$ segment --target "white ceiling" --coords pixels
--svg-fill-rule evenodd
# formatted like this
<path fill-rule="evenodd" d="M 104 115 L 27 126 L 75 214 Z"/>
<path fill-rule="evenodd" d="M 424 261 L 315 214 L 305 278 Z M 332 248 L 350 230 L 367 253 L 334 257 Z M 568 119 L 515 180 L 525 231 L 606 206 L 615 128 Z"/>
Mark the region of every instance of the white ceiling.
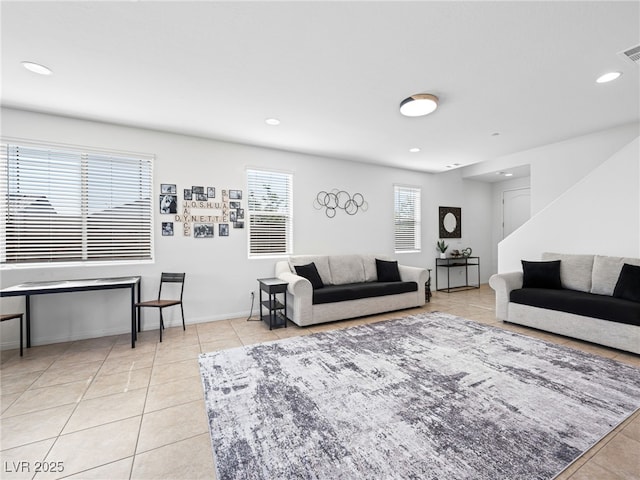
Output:
<path fill-rule="evenodd" d="M 442 171 L 454 163 L 463 166 L 587 133 L 640 120 L 640 68 L 617 54 L 640 43 L 640 1 L 452 2 L 211 2 L 13 2 L 1 1 L 2 104 L 6 106 L 136 126 L 431 172 Z M 440 108 L 429 117 L 407 118 L 399 114 L 398 105 L 405 97 L 422 91 L 440 96 Z M 49 66 L 55 73 L 47 77 L 27 72 L 19 63 L 28 60 Z M 596 77 L 613 69 L 624 73 L 620 80 L 599 86 Z M 277 128 L 263 123 L 270 116 L 282 120 Z M 408 153 L 411 147 L 421 147 L 420 153 Z"/>

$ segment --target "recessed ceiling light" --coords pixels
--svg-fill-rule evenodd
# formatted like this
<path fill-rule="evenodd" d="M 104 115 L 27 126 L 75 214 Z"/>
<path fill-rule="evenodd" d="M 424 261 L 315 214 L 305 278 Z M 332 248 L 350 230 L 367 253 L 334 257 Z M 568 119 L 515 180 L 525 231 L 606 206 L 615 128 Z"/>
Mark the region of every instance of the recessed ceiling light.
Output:
<path fill-rule="evenodd" d="M 617 79 L 618 78 L 622 75 L 621 72 L 609 72 L 599 77 L 596 81 L 598 83 L 605 83 L 610 82 Z"/>
<path fill-rule="evenodd" d="M 504 176 L 507 177 L 513 176 L 513 173 L 505 173 Z"/>
<path fill-rule="evenodd" d="M 275 118 L 268 118 L 264 121 L 267 125 L 276 126 L 280 124 L 281 123 L 280 120 L 279 120 Z"/>
<path fill-rule="evenodd" d="M 414 147 L 409 149 L 409 152 L 413 153 L 417 153 L 421 151 L 421 149 L 417 147 Z"/>
<path fill-rule="evenodd" d="M 437 109 L 439 100 L 435 95 L 429 94 L 415 94 L 403 100 L 400 105 L 400 111 L 403 115 L 412 117 L 428 115 Z"/>
<path fill-rule="evenodd" d="M 53 73 L 52 70 L 45 66 L 37 63 L 26 61 L 22 62 L 23 67 L 32 72 L 37 74 L 44 75 L 50 75 Z"/>
<path fill-rule="evenodd" d="M 500 132 L 495 132 L 490 135 L 492 136 L 499 136 L 500 134 Z"/>

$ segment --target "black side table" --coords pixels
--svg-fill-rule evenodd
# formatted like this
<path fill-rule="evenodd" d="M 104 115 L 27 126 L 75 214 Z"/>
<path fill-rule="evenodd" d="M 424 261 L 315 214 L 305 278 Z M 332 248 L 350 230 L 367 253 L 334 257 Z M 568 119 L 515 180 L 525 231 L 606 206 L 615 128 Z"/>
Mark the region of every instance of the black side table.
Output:
<path fill-rule="evenodd" d="M 265 321 L 268 317 L 269 329 L 281 327 L 287 328 L 287 319 L 286 315 L 287 307 L 287 298 L 286 294 L 288 283 L 277 278 L 265 278 L 258 279 L 259 285 L 260 319 Z M 264 316 L 262 306 L 267 307 L 268 315 Z M 283 302 L 280 302 L 277 297 L 278 294 L 283 294 Z M 263 290 L 267 295 L 267 299 L 263 301 Z"/>

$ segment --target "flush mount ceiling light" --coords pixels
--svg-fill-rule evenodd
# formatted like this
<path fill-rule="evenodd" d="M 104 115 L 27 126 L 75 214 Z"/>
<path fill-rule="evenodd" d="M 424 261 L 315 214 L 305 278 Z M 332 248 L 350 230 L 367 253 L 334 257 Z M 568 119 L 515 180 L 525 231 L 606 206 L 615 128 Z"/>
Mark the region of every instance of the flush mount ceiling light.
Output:
<path fill-rule="evenodd" d="M 45 66 L 37 63 L 26 61 L 22 62 L 23 67 L 32 72 L 37 74 L 44 75 L 50 75 L 53 73 L 52 70 Z"/>
<path fill-rule="evenodd" d="M 279 120 L 275 118 L 267 118 L 265 121 L 266 124 L 272 126 L 276 126 L 280 124 L 281 123 L 280 120 Z"/>
<path fill-rule="evenodd" d="M 606 83 L 615 80 L 621 76 L 621 72 L 609 72 L 599 77 L 596 81 L 598 83 Z"/>
<path fill-rule="evenodd" d="M 413 95 L 403 100 L 400 105 L 400 113 L 406 116 L 413 117 L 428 115 L 437 109 L 439 100 L 435 95 L 422 93 Z"/>
<path fill-rule="evenodd" d="M 417 153 L 421 151 L 421 149 L 417 147 L 414 147 L 409 149 L 409 152 L 413 153 Z"/>

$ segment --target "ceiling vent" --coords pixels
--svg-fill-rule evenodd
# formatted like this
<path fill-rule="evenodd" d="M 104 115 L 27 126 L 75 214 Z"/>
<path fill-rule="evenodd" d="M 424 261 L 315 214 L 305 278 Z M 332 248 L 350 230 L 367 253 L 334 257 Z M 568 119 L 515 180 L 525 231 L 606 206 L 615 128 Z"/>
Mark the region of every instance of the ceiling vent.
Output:
<path fill-rule="evenodd" d="M 619 53 L 622 57 L 633 63 L 638 64 L 640 64 L 640 45 L 637 45 Z"/>

